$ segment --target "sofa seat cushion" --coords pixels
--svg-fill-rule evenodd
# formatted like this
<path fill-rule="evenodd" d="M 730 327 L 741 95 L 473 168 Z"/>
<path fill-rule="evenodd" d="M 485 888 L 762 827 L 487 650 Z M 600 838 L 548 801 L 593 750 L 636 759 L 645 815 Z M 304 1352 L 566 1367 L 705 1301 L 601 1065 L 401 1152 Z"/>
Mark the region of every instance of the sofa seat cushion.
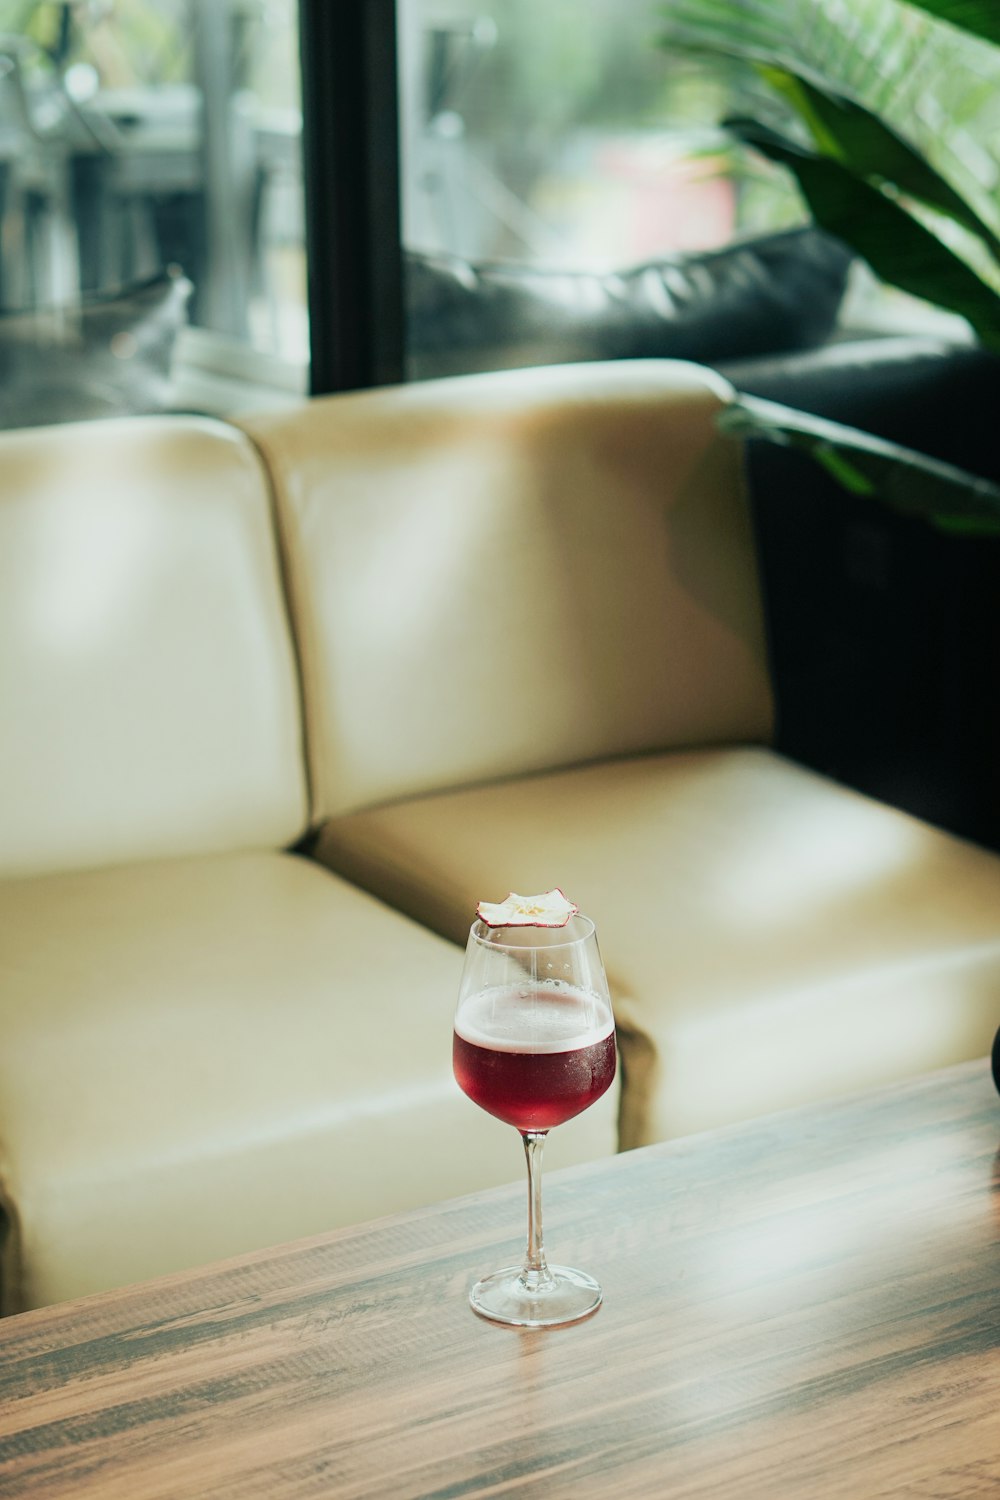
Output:
<path fill-rule="evenodd" d="M 997 1024 L 1000 989 L 1000 859 L 795 765 L 766 748 L 733 748 L 632 758 L 405 802 L 329 822 L 316 851 L 322 860 L 441 933 L 460 940 L 476 900 L 561 886 L 597 923 L 618 1017 L 624 1076 L 622 1144 L 637 1145 L 860 1089 L 986 1053 Z"/>
<path fill-rule="evenodd" d="M 519 1177 L 524 1165 L 517 1137 L 463 1098 L 451 1076 L 451 1023 L 461 967 L 461 952 L 301 857 L 263 852 L 170 861 L 0 883 L 0 1206 L 8 1224 L 3 1239 L 3 1310 L 36 1306 Z M 565 1130 L 552 1160 L 586 1159 L 614 1149 L 615 1101 Z"/>

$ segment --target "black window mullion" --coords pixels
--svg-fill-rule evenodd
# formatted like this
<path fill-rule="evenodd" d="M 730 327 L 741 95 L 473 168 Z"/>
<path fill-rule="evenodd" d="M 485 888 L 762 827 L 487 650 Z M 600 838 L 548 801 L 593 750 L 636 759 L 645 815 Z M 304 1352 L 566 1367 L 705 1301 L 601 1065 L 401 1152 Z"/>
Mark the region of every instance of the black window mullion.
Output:
<path fill-rule="evenodd" d="M 395 0 L 300 0 L 300 38 L 303 80 L 303 148 L 306 208 L 306 243 L 311 352 L 311 391 L 316 394 L 397 382 L 403 378 L 404 341 L 400 219 Z"/>

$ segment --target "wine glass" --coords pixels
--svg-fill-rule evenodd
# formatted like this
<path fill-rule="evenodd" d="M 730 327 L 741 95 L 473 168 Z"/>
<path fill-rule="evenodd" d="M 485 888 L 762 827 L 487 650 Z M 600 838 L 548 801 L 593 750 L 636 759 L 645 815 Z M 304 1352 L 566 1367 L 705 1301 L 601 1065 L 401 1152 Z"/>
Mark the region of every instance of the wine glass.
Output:
<path fill-rule="evenodd" d="M 493 1321 L 527 1327 L 557 1326 L 582 1318 L 598 1307 L 603 1296 L 599 1284 L 588 1273 L 547 1263 L 543 1246 L 541 1187 L 542 1149 L 548 1131 L 592 1105 L 612 1085 L 616 1064 L 614 1021 L 607 981 L 592 920 L 576 913 L 561 927 L 514 926 L 492 927 L 478 919 L 470 929 L 455 1018 L 453 1065 L 458 1086 L 480 1107 L 518 1130 L 523 1139 L 528 1171 L 528 1233 L 524 1265 L 503 1268 L 477 1282 L 469 1295 L 474 1311 Z"/>

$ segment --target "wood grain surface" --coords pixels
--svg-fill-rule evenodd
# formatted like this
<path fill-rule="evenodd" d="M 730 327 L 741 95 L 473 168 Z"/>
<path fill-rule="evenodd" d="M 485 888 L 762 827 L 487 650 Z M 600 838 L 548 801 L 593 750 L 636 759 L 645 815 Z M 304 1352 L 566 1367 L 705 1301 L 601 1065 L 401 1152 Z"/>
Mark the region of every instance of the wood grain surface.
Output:
<path fill-rule="evenodd" d="M 483 1323 L 466 1306 L 472 1279 L 521 1255 L 525 1207 L 520 1184 L 156 1282 L 0 1322 L 0 1496 L 164 1500 L 197 1497 L 281 1500 L 485 1496 L 838 1500 L 995 1500 L 1000 1490 L 1000 1107 L 985 1061 L 871 1095 L 633 1153 L 602 1164 L 552 1174 L 545 1187 L 549 1258 L 583 1266 L 602 1280 L 606 1304 L 588 1321 L 562 1330 L 523 1332 Z M 518 1138 L 511 1131 L 512 1174 L 520 1167 Z"/>

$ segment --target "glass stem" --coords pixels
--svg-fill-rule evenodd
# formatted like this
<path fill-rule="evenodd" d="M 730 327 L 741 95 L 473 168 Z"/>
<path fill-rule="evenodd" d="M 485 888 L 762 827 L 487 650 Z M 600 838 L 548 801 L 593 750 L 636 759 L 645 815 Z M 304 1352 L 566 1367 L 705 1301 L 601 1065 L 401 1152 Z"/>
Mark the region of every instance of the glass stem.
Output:
<path fill-rule="evenodd" d="M 522 1132 L 528 1175 L 528 1232 L 526 1256 L 522 1273 L 522 1279 L 530 1290 L 540 1289 L 548 1285 L 553 1279 L 546 1262 L 543 1241 L 542 1214 L 542 1158 L 546 1132 Z"/>

